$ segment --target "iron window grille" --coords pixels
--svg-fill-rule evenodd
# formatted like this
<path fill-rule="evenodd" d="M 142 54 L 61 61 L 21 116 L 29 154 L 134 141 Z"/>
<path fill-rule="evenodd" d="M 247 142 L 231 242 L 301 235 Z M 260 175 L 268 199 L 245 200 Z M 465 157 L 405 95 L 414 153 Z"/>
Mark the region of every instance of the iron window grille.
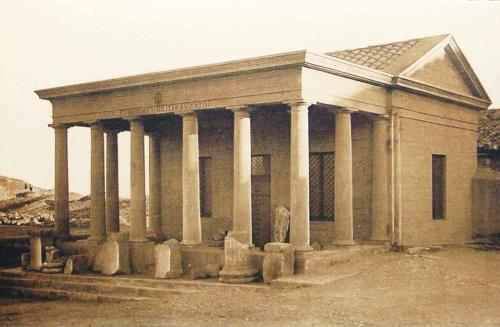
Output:
<path fill-rule="evenodd" d="M 207 218 L 212 218 L 212 157 L 201 157 L 199 163 L 200 185 L 200 213 L 202 217 Z"/>
<path fill-rule="evenodd" d="M 446 194 L 446 156 L 444 155 L 433 154 L 432 157 L 432 219 L 445 219 L 445 208 L 446 204 L 445 202 Z"/>
<path fill-rule="evenodd" d="M 309 192 L 310 220 L 327 221 L 334 221 L 334 172 L 335 164 L 333 152 L 323 152 L 321 153 L 310 153 L 309 160 L 309 168 L 310 182 Z"/>

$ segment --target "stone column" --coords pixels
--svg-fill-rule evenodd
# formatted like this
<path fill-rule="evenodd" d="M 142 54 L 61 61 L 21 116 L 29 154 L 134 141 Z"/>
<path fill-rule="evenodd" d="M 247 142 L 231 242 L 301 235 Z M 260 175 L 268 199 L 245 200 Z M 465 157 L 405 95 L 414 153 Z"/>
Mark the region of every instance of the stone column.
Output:
<path fill-rule="evenodd" d="M 371 240 L 385 241 L 388 240 L 388 226 L 389 222 L 388 209 L 388 186 L 387 182 L 388 156 L 387 148 L 388 136 L 388 116 L 377 116 L 373 123 L 373 144 L 372 179 L 372 227 Z"/>
<path fill-rule="evenodd" d="M 309 136 L 308 113 L 309 103 L 294 103 L 290 104 L 291 114 L 291 137 L 290 172 L 291 176 L 290 185 L 290 243 L 292 243 L 297 251 L 311 251 L 310 240 L 309 215 Z"/>
<path fill-rule="evenodd" d="M 106 131 L 106 234 L 119 232 L 119 197 L 118 174 L 118 130 L 114 129 L 107 129 Z"/>
<path fill-rule="evenodd" d="M 149 231 L 156 237 L 161 237 L 163 233 L 161 227 L 161 160 L 160 156 L 161 148 L 161 135 L 157 133 L 149 134 Z"/>
<path fill-rule="evenodd" d="M 250 109 L 246 107 L 242 107 L 232 109 L 234 113 L 234 166 L 233 211 L 233 227 L 232 234 L 242 243 L 253 247 L 252 240 L 252 215 L 251 192 L 251 132 Z"/>
<path fill-rule="evenodd" d="M 91 125 L 91 201 L 90 224 L 90 235 L 89 240 L 94 241 L 100 241 L 105 239 L 105 198 L 104 153 L 104 136 L 102 122 L 92 122 Z"/>
<path fill-rule="evenodd" d="M 55 132 L 55 191 L 54 208 L 55 212 L 54 223 L 54 236 L 63 239 L 68 239 L 70 235 L 69 228 L 69 197 L 68 174 L 68 158 L 67 135 L 68 125 L 52 125 Z"/>
<path fill-rule="evenodd" d="M 183 237 L 182 244 L 187 245 L 198 245 L 202 243 L 201 232 L 200 203 L 199 176 L 199 158 L 198 135 L 198 119 L 195 113 L 183 114 L 183 158 L 182 162 L 183 174 L 182 178 L 183 186 Z"/>
<path fill-rule="evenodd" d="M 131 191 L 130 214 L 131 218 L 130 235 L 130 242 L 147 242 L 146 227 L 146 208 L 145 185 L 145 170 L 144 129 L 143 122 L 138 118 L 130 119 L 130 130 L 131 136 L 130 140 L 131 146 L 131 180 Z"/>
<path fill-rule="evenodd" d="M 351 111 L 344 109 L 336 112 L 335 125 L 335 190 L 334 213 L 334 243 L 344 245 L 349 245 L 354 244 L 353 239 L 353 196 L 352 173 L 352 147 L 351 124 Z"/>

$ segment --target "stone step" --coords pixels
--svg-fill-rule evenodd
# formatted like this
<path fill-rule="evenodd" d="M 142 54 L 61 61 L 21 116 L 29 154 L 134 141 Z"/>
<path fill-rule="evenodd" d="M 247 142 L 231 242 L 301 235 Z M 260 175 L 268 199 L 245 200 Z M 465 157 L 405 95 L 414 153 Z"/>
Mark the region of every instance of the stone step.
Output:
<path fill-rule="evenodd" d="M 344 246 L 332 249 L 327 249 L 320 251 L 306 252 L 296 256 L 295 261 L 295 274 L 314 275 L 321 274 L 330 271 L 334 267 L 340 264 L 354 262 L 361 260 L 366 256 L 369 256 L 389 251 L 389 248 L 383 245 L 363 245 L 361 246 Z"/>
<path fill-rule="evenodd" d="M 45 280 L 71 282 L 81 284 L 90 284 L 123 287 L 135 287 L 174 290 L 172 289 L 183 290 L 204 290 L 223 289 L 229 287 L 233 289 L 237 288 L 250 291 L 268 289 L 269 286 L 258 283 L 234 285 L 223 284 L 218 282 L 217 279 L 192 280 L 182 279 L 158 279 L 143 276 L 139 277 L 135 277 L 128 275 L 109 276 L 97 275 L 76 275 L 54 274 L 45 274 L 34 272 L 28 272 L 17 269 L 0 270 L 0 277 L 23 278 L 27 278 L 37 280 Z"/>
<path fill-rule="evenodd" d="M 27 278 L 5 277 L 0 277 L 0 284 L 9 287 L 17 287 L 39 289 L 44 289 L 61 290 L 75 292 L 110 295 L 116 295 L 128 297 L 138 297 L 161 298 L 173 295 L 177 295 L 197 292 L 197 290 L 191 289 L 181 289 L 155 288 L 139 286 L 128 286 L 98 283 L 87 283 L 60 280 L 54 279 L 35 279 Z"/>
<path fill-rule="evenodd" d="M 300 274 L 288 277 L 283 277 L 272 281 L 271 284 L 272 288 L 289 289 L 307 287 L 312 287 L 323 286 L 328 285 L 340 280 L 355 276 L 363 272 L 361 271 L 356 271 L 346 274 L 333 274 L 314 276 L 310 275 Z"/>
<path fill-rule="evenodd" d="M 108 295 L 79 292 L 41 288 L 35 288 L 0 285 L 0 294 L 5 296 L 29 298 L 35 298 L 53 300 L 66 300 L 81 301 L 104 302 L 140 301 L 149 300 L 151 298 L 143 297 L 130 297 L 114 295 Z"/>

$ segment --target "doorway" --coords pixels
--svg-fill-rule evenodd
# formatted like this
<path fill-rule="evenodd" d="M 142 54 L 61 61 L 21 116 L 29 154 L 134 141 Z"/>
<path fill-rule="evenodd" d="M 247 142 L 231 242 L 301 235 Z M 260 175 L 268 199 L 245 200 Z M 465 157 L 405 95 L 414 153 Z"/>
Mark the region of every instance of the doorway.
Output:
<path fill-rule="evenodd" d="M 252 236 L 253 242 L 257 247 L 261 247 L 265 244 L 271 241 L 271 159 L 271 155 L 254 155 L 251 159 L 251 174 L 252 196 Z"/>

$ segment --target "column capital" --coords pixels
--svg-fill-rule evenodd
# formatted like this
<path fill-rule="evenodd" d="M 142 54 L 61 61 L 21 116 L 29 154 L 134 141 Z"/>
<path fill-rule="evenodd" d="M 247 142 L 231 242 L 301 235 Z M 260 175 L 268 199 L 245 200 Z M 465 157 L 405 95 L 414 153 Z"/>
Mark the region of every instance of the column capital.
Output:
<path fill-rule="evenodd" d="M 235 106 L 233 107 L 227 107 L 227 109 L 231 110 L 233 113 L 235 118 L 236 117 L 242 117 L 247 118 L 245 117 L 250 117 L 251 112 L 255 110 L 256 109 L 249 106 Z"/>
<path fill-rule="evenodd" d="M 388 114 L 378 114 L 380 115 L 375 115 L 373 118 L 373 119 L 375 123 L 380 122 L 385 122 L 389 121 L 390 117 Z"/>
<path fill-rule="evenodd" d="M 66 130 L 71 127 L 73 126 L 69 124 L 59 123 L 54 123 L 52 124 L 48 124 L 48 126 L 56 130 Z"/>
<path fill-rule="evenodd" d="M 184 119 L 194 119 L 198 117 L 198 113 L 195 111 L 189 111 L 187 112 L 175 113 L 180 116 Z"/>
<path fill-rule="evenodd" d="M 331 110 L 335 113 L 333 114 L 351 114 L 358 111 L 359 110 L 347 107 L 339 107 L 341 108 L 333 109 Z"/>
<path fill-rule="evenodd" d="M 123 117 L 123 119 L 130 122 L 134 121 L 138 121 L 143 122 L 143 117 L 141 116 L 131 116 L 129 117 Z"/>
<path fill-rule="evenodd" d="M 294 102 L 290 102 L 284 103 L 293 111 L 304 110 L 308 110 L 309 108 L 313 103 L 305 101 L 292 101 Z"/>
<path fill-rule="evenodd" d="M 104 127 L 104 132 L 107 134 L 120 134 L 118 133 L 123 132 L 123 129 L 114 127 Z"/>
<path fill-rule="evenodd" d="M 103 121 L 99 120 L 96 120 L 92 121 L 88 121 L 87 123 L 91 128 L 94 127 L 103 127 Z"/>

